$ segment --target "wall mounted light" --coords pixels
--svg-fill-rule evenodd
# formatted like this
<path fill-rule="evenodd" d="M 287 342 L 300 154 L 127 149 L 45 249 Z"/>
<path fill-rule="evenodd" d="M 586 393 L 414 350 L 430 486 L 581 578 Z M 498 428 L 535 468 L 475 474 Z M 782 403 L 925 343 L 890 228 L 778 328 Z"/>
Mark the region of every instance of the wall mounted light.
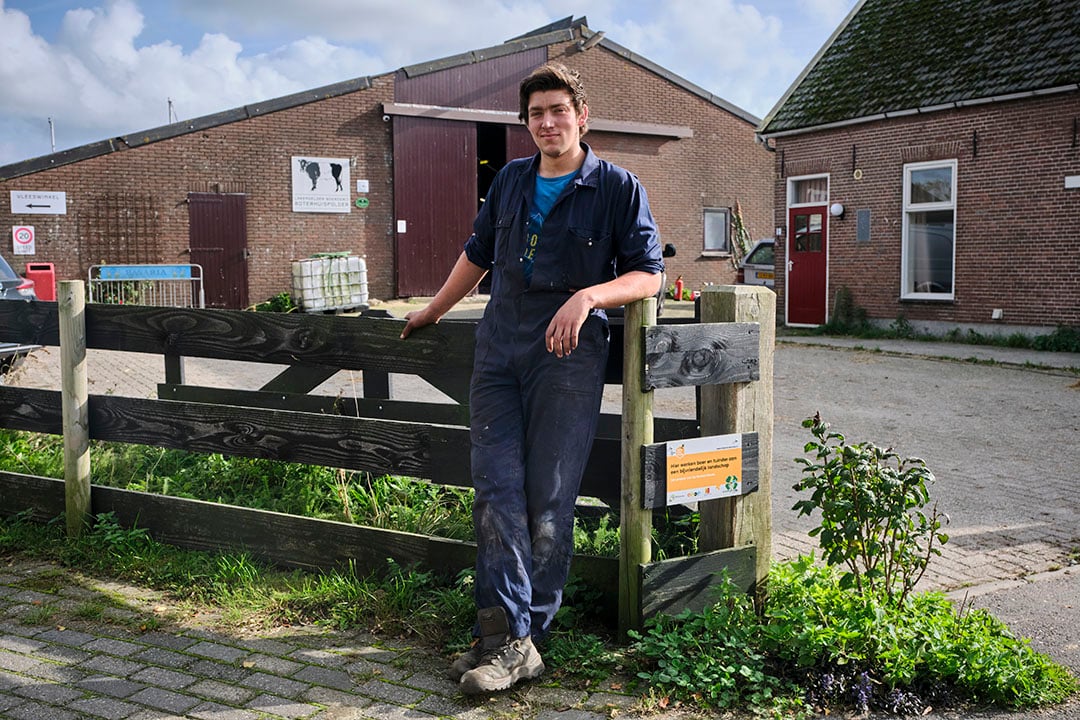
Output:
<path fill-rule="evenodd" d="M 843 204 L 836 202 L 838 203 L 833 203 L 830 207 L 830 215 L 834 217 L 839 219 L 843 219 L 845 211 Z"/>

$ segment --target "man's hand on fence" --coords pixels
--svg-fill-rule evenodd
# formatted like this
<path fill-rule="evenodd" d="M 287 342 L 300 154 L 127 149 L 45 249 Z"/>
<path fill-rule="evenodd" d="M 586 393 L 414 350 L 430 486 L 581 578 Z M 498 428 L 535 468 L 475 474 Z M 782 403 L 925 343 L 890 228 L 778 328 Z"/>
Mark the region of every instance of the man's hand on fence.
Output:
<path fill-rule="evenodd" d="M 421 309 L 408 312 L 405 316 L 406 324 L 401 333 L 400 339 L 406 339 L 414 330 L 427 325 L 433 324 L 437 324 L 440 318 L 431 309 L 431 304 Z"/>

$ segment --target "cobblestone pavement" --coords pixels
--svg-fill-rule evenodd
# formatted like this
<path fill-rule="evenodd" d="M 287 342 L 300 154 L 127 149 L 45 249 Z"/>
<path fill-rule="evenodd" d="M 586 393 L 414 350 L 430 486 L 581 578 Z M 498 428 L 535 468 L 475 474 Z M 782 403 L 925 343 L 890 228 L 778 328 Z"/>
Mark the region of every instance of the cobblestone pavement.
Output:
<path fill-rule="evenodd" d="M 468 699 L 444 676 L 447 660 L 421 648 L 361 634 L 294 626 L 262 635 L 208 630 L 169 615 L 173 612 L 156 593 L 70 574 L 51 564 L 6 560 L 0 568 L 0 717 L 16 720 L 166 720 L 192 717 L 201 720 L 256 720 L 273 718 L 331 720 L 531 718 L 600 719 L 627 712 L 638 699 L 617 690 L 571 691 L 535 683 L 488 698 Z"/>

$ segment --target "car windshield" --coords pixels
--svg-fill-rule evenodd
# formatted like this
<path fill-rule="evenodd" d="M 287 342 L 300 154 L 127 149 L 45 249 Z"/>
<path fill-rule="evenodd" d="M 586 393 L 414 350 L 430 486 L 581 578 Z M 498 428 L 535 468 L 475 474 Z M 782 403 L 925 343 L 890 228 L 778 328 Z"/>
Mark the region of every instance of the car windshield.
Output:
<path fill-rule="evenodd" d="M 770 243 L 758 246 L 747 258 L 746 262 L 750 264 L 774 265 L 774 245 Z"/>
<path fill-rule="evenodd" d="M 18 275 L 1 255 L 0 257 L 0 279 L 9 280 L 18 278 Z"/>

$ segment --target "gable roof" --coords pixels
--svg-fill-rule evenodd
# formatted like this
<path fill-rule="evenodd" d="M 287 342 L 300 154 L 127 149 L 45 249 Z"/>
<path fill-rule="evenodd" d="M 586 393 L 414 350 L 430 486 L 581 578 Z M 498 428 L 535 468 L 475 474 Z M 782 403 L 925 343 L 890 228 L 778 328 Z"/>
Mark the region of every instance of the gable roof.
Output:
<path fill-rule="evenodd" d="M 793 134 L 807 130 L 1041 94 L 1080 90 L 1080 3 L 1075 0 L 861 0 L 757 129 L 762 136 Z"/>
<path fill-rule="evenodd" d="M 0 167 L 0 181 L 27 175 L 91 158 L 322 100 L 370 88 L 374 79 L 390 73 L 384 73 L 349 80 L 224 111 L 88 144 Z M 581 33 L 579 44 L 583 49 L 597 44 L 629 61 L 638 65 L 754 126 L 761 122 L 759 118 L 604 37 L 604 33 L 588 29 L 586 17 L 569 16 L 495 46 L 401 68 L 407 77 L 412 77 L 482 61 L 556 43 L 573 41 Z"/>

